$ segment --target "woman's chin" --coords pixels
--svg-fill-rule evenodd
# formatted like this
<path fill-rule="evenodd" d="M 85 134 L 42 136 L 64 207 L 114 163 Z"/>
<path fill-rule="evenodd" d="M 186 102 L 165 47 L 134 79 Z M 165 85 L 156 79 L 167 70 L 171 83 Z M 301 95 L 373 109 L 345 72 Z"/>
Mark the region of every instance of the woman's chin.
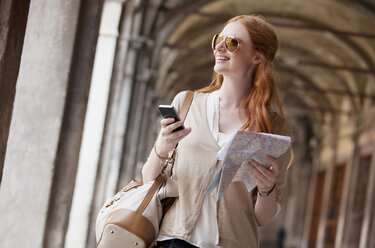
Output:
<path fill-rule="evenodd" d="M 228 69 L 223 67 L 223 66 L 219 64 L 215 64 L 214 69 L 215 72 L 219 74 L 224 74 L 229 71 L 228 70 Z"/>

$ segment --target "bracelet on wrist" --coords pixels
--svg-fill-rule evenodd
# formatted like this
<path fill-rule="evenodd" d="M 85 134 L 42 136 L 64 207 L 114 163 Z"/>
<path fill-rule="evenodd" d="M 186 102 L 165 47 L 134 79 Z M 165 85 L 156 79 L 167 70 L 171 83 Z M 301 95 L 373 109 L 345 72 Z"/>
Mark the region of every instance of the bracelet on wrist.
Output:
<path fill-rule="evenodd" d="M 258 192 L 259 196 L 264 197 L 266 197 L 272 193 L 272 192 L 275 188 L 275 183 L 270 190 L 266 192 L 261 191 L 259 190 Z"/>
<path fill-rule="evenodd" d="M 167 157 L 163 157 L 157 152 L 156 147 L 156 142 L 154 145 L 154 151 L 157 156 L 160 160 L 167 160 L 168 156 Z"/>

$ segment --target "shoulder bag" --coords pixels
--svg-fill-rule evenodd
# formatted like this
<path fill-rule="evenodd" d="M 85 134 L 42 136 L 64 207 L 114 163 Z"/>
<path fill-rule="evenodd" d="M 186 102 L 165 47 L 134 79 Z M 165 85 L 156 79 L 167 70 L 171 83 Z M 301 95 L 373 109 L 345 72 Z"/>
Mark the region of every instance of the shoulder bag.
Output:
<path fill-rule="evenodd" d="M 177 183 L 171 177 L 165 175 L 165 168 L 170 164 L 172 174 L 177 145 L 172 154 L 168 159 L 162 173 L 153 181 L 144 184 L 133 180 L 114 196 L 105 202 L 97 215 L 96 224 L 96 239 L 98 248 L 126 248 L 134 247 L 147 248 L 153 245 L 158 233 L 160 223 L 164 215 L 174 201 L 175 197 L 178 197 L 178 190 Z M 192 91 L 187 91 L 185 99 L 180 115 L 181 119 L 185 120 L 186 116 L 191 104 L 194 94 Z"/>

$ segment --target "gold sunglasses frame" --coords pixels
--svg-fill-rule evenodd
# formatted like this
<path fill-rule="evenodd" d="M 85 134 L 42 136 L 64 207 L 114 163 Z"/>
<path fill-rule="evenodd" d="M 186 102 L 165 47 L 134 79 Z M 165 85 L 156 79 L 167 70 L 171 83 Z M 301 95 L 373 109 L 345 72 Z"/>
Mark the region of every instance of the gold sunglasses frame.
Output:
<path fill-rule="evenodd" d="M 241 44 L 238 38 L 234 36 L 229 35 L 227 36 L 223 36 L 224 43 L 226 50 L 232 53 L 235 53 L 238 49 L 238 48 L 240 45 Z M 228 38 L 235 40 L 239 43 L 238 44 L 235 50 L 234 51 L 230 51 L 228 48 L 227 41 Z M 212 39 L 211 47 L 213 51 L 214 50 L 215 50 L 217 46 L 221 41 L 215 46 L 216 39 L 220 37 L 219 34 L 215 34 Z"/>

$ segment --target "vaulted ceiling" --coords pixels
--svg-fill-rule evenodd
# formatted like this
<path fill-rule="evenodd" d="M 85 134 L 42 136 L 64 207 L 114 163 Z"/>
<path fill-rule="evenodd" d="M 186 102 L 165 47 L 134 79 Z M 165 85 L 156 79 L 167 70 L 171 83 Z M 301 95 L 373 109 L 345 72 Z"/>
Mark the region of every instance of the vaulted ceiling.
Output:
<path fill-rule="evenodd" d="M 259 14 L 264 16 L 272 23 L 279 38 L 280 46 L 275 62 L 276 75 L 286 114 L 293 118 L 309 118 L 315 131 L 324 123 L 346 116 L 356 115 L 374 104 L 375 94 L 375 10 L 361 1 L 303 0 L 227 0 L 197 1 L 167 0 L 165 1 L 154 1 L 153 9 L 149 7 L 149 14 L 154 13 L 157 17 L 153 19 L 151 35 L 155 43 L 152 47 L 152 69 L 156 71 L 155 88 L 165 92 L 169 98 L 180 90 L 201 88 L 210 82 L 213 70 L 214 60 L 210 46 L 212 36 L 221 30 L 225 21 L 236 15 L 243 14 Z"/>

